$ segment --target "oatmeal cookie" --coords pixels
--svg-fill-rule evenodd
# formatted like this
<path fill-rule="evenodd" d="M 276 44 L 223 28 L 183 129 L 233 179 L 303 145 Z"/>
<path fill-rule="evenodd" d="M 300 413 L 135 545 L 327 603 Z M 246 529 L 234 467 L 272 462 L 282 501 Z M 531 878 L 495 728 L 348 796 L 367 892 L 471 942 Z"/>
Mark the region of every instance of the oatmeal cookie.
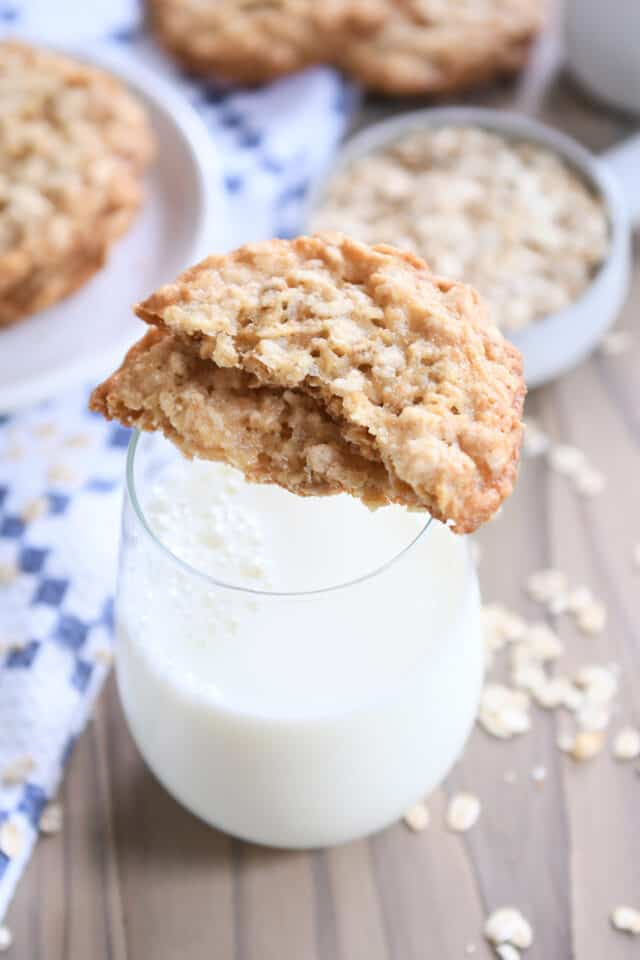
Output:
<path fill-rule="evenodd" d="M 0 42 L 0 328 L 51 304 L 75 290 L 103 264 L 113 242 L 127 229 L 142 200 L 141 177 L 153 153 L 152 136 L 144 111 L 117 79 L 98 69 L 52 52 L 12 41 Z"/>
<path fill-rule="evenodd" d="M 266 82 L 316 63 L 331 60 L 336 46 L 345 34 L 357 36 L 379 25 L 386 15 L 385 0 L 274 0 L 268 3 L 257 3 L 252 0 L 147 0 L 151 26 L 162 45 L 189 69 L 199 73 L 211 72 L 234 82 L 250 85 Z"/>
<path fill-rule="evenodd" d="M 134 348 L 117 373 L 93 393 L 92 409 L 145 429 L 161 429 L 190 455 L 226 460 L 243 469 L 251 479 L 280 483 L 296 493 L 333 493 L 343 489 L 374 505 L 392 501 L 428 510 L 434 517 L 451 523 L 457 532 L 470 532 L 490 517 L 513 488 L 519 454 L 524 387 L 520 354 L 487 319 L 484 305 L 469 286 L 433 276 L 422 259 L 387 246 L 366 246 L 336 233 L 251 244 L 227 255 L 211 256 L 137 306 L 138 316 L 158 329 Z M 173 360 L 157 359 L 163 349 Z"/>
<path fill-rule="evenodd" d="M 524 64 L 530 44 L 542 25 L 545 0 L 386 0 L 387 14 L 379 28 L 360 38 L 353 37 L 338 54 L 339 64 L 365 87 L 388 94 L 406 95 L 454 92 L 520 68 Z"/>

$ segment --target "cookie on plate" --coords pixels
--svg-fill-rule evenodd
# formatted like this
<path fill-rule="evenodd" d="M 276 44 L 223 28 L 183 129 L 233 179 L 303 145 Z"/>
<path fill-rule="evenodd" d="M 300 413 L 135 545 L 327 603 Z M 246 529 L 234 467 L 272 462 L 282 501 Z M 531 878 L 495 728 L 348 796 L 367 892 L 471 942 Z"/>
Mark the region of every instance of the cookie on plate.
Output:
<path fill-rule="evenodd" d="M 384 0 L 387 12 L 379 28 L 360 38 L 353 37 L 339 53 L 338 63 L 365 87 L 387 94 L 408 95 L 454 92 L 505 73 L 516 71 L 524 65 L 531 42 L 542 27 L 545 0 Z"/>
<path fill-rule="evenodd" d="M 143 195 L 142 176 L 153 155 L 153 138 L 143 108 L 116 78 L 103 71 L 60 54 L 12 41 L 0 42 L 0 328 L 48 306 L 74 291 L 102 266 L 114 241 L 127 229 L 139 207 Z"/>
<path fill-rule="evenodd" d="M 225 461 L 241 469 L 251 481 L 276 483 L 300 495 L 350 492 L 372 506 L 395 502 L 426 510 L 459 532 L 470 532 L 490 517 L 513 489 L 519 454 L 524 387 L 520 354 L 487 319 L 485 307 L 471 287 L 434 276 L 421 259 L 388 246 L 367 246 L 336 233 L 274 241 L 251 244 L 227 255 L 211 256 L 137 306 L 136 313 L 154 328 L 128 354 L 119 370 L 93 393 L 92 408 L 139 429 L 161 430 L 189 456 Z"/>
<path fill-rule="evenodd" d="M 385 0 L 272 0 L 268 3 L 257 3 L 253 0 L 147 0 L 151 26 L 162 45 L 190 70 L 199 73 L 210 73 L 238 83 L 250 85 L 266 82 L 311 65 L 332 59 L 337 45 L 346 34 L 365 32 L 377 26 L 386 14 Z"/>

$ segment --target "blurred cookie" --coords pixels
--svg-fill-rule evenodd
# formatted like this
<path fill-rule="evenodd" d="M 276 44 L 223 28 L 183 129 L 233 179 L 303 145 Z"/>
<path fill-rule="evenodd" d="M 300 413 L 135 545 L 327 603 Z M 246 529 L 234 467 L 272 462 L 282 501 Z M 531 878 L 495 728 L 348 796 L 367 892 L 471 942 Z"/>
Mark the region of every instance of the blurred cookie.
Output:
<path fill-rule="evenodd" d="M 337 57 L 339 64 L 365 87 L 388 94 L 405 95 L 453 92 L 518 69 L 524 64 L 530 44 L 543 24 L 544 0 L 385 0 L 386 15 L 380 27 L 364 37 L 351 39 Z"/>
<path fill-rule="evenodd" d="M 0 328 L 44 308 L 74 291 L 103 265 L 113 242 L 127 229 L 140 204 L 143 194 L 141 177 L 153 154 L 153 138 L 143 109 L 116 78 L 103 71 L 53 52 L 12 41 L 0 43 Z"/>
<path fill-rule="evenodd" d="M 347 34 L 357 36 L 378 26 L 386 15 L 386 0 L 272 0 L 260 3 L 253 0 L 147 0 L 151 24 L 159 41 L 187 68 L 199 73 L 212 73 L 238 83 L 250 85 L 266 82 L 316 63 L 333 60 L 337 46 Z"/>

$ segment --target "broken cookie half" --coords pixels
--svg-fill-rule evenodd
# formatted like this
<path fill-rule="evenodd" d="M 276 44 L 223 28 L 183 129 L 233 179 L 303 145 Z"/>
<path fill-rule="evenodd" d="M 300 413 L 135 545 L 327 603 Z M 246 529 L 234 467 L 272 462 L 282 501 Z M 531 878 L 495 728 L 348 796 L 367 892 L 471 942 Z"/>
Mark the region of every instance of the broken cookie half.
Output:
<path fill-rule="evenodd" d="M 347 492 L 374 506 L 394 502 L 425 510 L 465 534 L 490 518 L 514 487 L 522 432 L 521 417 L 525 391 L 520 354 L 488 319 L 482 302 L 470 287 L 432 275 L 423 260 L 389 246 L 369 246 L 335 233 L 250 244 L 226 255 L 211 256 L 137 306 L 136 313 L 152 327 L 129 352 L 120 368 L 93 392 L 90 407 L 129 426 L 161 431 L 189 457 L 222 460 L 240 469 L 250 481 L 276 483 L 302 496 Z"/>

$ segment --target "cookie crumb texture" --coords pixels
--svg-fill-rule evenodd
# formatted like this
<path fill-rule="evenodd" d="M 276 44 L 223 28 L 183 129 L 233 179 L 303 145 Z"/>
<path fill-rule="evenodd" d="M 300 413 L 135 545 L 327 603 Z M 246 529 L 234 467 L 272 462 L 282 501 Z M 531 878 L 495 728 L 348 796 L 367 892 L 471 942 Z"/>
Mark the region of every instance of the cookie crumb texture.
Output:
<path fill-rule="evenodd" d="M 450 93 L 519 69 L 526 60 L 530 44 L 542 26 L 546 3 L 542 0 L 408 0 L 276 0 L 266 4 L 243 0 L 147 0 L 152 27 L 163 46 L 188 68 L 198 73 L 215 73 L 234 82 L 256 85 L 316 63 L 329 62 L 345 70 L 364 86 L 388 94 Z"/>
<path fill-rule="evenodd" d="M 53 304 L 78 288 L 104 264 L 112 243 L 126 231 L 142 201 L 142 175 L 153 154 L 152 135 L 143 109 L 117 79 L 101 70 L 47 50 L 11 41 L 0 43 L 0 328 Z"/>
<path fill-rule="evenodd" d="M 154 328 L 129 352 L 121 368 L 93 393 L 92 408 L 143 430 L 161 430 L 189 456 L 225 461 L 242 470 L 250 481 L 276 483 L 301 496 L 349 492 L 373 507 L 393 502 L 424 509 L 459 533 L 470 532 L 490 517 L 513 488 L 519 453 L 524 392 L 521 356 L 487 319 L 484 306 L 470 286 L 433 276 L 421 259 L 386 246 L 371 247 L 337 234 L 251 244 L 230 254 L 210 257 L 136 307 L 137 314 Z"/>

